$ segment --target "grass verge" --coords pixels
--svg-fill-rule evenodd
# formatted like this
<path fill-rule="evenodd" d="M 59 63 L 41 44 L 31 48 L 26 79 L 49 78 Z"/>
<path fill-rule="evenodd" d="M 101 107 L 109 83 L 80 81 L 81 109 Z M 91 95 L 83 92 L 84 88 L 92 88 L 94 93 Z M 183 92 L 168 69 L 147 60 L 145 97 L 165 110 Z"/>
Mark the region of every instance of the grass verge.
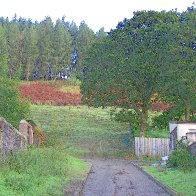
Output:
<path fill-rule="evenodd" d="M 10 155 L 5 159 L 0 162 L 1 171 L 0 172 L 0 196 L 22 196 L 29 195 L 33 196 L 44 195 L 62 195 L 67 190 L 64 190 L 65 185 L 69 183 L 74 179 L 83 180 L 87 174 L 90 168 L 88 164 L 82 161 L 67 155 L 63 149 L 47 148 L 33 148 L 27 150 Z"/>
<path fill-rule="evenodd" d="M 161 167 L 148 166 L 144 166 L 143 169 L 147 172 L 153 176 L 158 180 L 175 191 L 177 193 L 180 195 L 187 196 L 195 196 L 196 190 L 196 170 L 194 170 L 190 172 L 185 172 L 177 170 L 171 170 Z"/>

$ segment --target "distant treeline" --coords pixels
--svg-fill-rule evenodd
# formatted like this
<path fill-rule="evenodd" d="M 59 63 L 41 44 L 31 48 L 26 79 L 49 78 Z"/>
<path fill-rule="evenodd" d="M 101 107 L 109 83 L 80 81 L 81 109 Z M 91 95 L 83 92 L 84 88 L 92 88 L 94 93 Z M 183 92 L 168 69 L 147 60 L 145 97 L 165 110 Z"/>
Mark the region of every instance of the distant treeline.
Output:
<path fill-rule="evenodd" d="M 19 78 L 26 80 L 48 79 L 58 77 L 62 77 L 66 78 L 72 71 L 81 70 L 83 60 L 88 49 L 96 40 L 106 35 L 103 28 L 98 32 L 94 33 L 83 20 L 78 27 L 74 21 L 70 22 L 66 21 L 64 16 L 61 20 L 59 18 L 54 24 L 50 17 L 46 17 L 42 22 L 32 22 L 32 20 L 23 18 L 18 18 L 15 16 L 12 20 L 2 17 L 0 19 L 0 72 L 7 72 L 8 76 L 12 78 Z"/>

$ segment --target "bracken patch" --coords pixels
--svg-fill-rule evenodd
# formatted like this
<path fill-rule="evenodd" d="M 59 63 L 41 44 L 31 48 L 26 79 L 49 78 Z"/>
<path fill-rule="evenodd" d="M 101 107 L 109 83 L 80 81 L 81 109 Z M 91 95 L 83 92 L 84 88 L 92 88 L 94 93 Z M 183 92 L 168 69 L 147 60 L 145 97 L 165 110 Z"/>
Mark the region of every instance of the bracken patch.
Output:
<path fill-rule="evenodd" d="M 81 103 L 81 95 L 78 93 L 65 92 L 47 83 L 41 82 L 30 82 L 32 83 L 28 83 L 20 85 L 19 90 L 21 94 L 23 99 L 27 98 L 33 104 L 42 104 L 61 105 L 80 105 Z"/>

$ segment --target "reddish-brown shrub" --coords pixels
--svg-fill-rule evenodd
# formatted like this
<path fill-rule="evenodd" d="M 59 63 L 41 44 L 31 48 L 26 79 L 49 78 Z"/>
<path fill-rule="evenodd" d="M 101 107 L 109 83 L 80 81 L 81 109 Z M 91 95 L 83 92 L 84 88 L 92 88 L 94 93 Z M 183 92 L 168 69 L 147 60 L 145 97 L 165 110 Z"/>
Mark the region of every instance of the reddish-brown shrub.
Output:
<path fill-rule="evenodd" d="M 78 93 L 74 93 L 64 92 L 61 90 L 50 85 L 50 84 L 42 82 L 32 82 L 30 83 L 22 84 L 19 88 L 20 93 L 21 91 L 22 98 L 28 98 L 32 104 L 43 104 L 62 105 L 77 105 L 81 104 L 81 95 Z"/>
<path fill-rule="evenodd" d="M 154 104 L 153 102 L 152 109 L 154 111 L 158 111 L 162 112 L 168 110 L 171 106 L 171 104 L 160 102 L 155 102 Z"/>
<path fill-rule="evenodd" d="M 39 82 L 41 81 L 37 82 L 25 83 L 20 86 L 19 89 L 22 95 L 22 98 L 28 98 L 32 104 L 42 104 L 63 105 L 77 105 L 81 104 L 81 95 L 78 90 L 74 90 L 67 88 L 63 90 L 62 91 L 63 84 L 64 86 L 63 82 L 58 82 L 54 83 L 50 82 Z M 154 111 L 164 111 L 170 108 L 172 106 L 169 104 L 164 103 L 160 102 L 156 102 L 156 100 L 153 104 L 151 109 Z M 116 103 L 117 104 L 122 105 L 122 104 L 127 102 L 128 100 L 125 95 L 125 97 L 123 98 L 119 98 Z M 84 98 L 84 102 L 90 102 L 90 100 Z M 114 92 L 118 93 L 122 92 L 116 91 Z M 92 93 L 96 95 L 96 92 Z"/>

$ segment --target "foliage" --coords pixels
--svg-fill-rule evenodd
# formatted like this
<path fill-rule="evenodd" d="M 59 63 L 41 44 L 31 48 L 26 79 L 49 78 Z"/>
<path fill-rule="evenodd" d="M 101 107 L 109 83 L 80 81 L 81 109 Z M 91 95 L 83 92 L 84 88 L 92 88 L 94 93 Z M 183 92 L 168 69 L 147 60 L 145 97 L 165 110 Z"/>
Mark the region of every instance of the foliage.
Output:
<path fill-rule="evenodd" d="M 23 83 L 19 88 L 23 98 L 27 98 L 32 102 L 30 103 L 38 104 L 42 104 L 61 105 L 77 105 L 81 104 L 81 97 L 79 93 L 73 93 L 64 91 L 59 89 L 51 85 L 55 85 L 52 83 L 36 82 L 32 82 L 30 83 Z"/>
<path fill-rule="evenodd" d="M 2 77 L 0 77 L 0 116 L 4 117 L 7 121 L 13 125 L 13 126 L 18 127 L 19 122 L 23 119 L 27 119 L 29 116 L 29 103 L 25 100 L 21 100 L 20 95 L 18 92 L 17 88 L 18 86 L 16 81 Z"/>
<path fill-rule="evenodd" d="M 7 72 L 8 72 L 7 61 L 7 48 L 6 37 L 6 33 L 4 29 L 0 23 L 0 76 L 3 77 L 1 76 L 6 76 Z"/>
<path fill-rule="evenodd" d="M 139 125 L 138 118 L 137 114 L 132 110 L 119 109 L 119 111 L 115 109 L 113 109 L 110 114 L 112 119 L 119 122 L 126 122 L 130 123 L 131 127 L 135 129 L 137 129 Z"/>
<path fill-rule="evenodd" d="M 172 107 L 169 109 L 163 112 L 159 115 L 154 117 L 153 120 L 153 127 L 161 129 L 167 128 L 168 126 L 169 121 L 173 121 L 172 120 L 176 121 L 183 120 L 183 109 L 180 104 L 178 109 L 175 104 L 175 106 L 173 107 Z"/>
<path fill-rule="evenodd" d="M 74 21 L 70 22 L 66 21 L 64 16 L 61 20 L 59 19 L 54 23 L 48 15 L 45 19 L 40 22 L 34 22 L 30 19 L 22 18 L 18 18 L 16 15 L 12 20 L 2 17 L 0 19 L 0 42 L 1 46 L 0 51 L 2 50 L 7 57 L 7 71 L 10 77 L 14 78 L 17 74 L 21 79 L 26 80 L 49 79 L 59 77 L 59 73 L 63 75 L 69 76 L 76 68 L 81 69 L 80 66 L 85 56 L 86 51 L 90 46 L 92 41 L 99 38 L 101 35 L 96 37 L 95 33 L 83 22 L 81 24 L 79 28 Z M 100 35 L 104 33 L 102 28 Z M 17 72 L 19 68 L 21 72 Z"/>
<path fill-rule="evenodd" d="M 196 176 L 196 170 L 194 170 L 190 172 L 184 172 L 179 170 L 167 169 L 160 167 L 148 166 L 144 166 L 144 170 L 146 171 L 164 184 L 169 187 L 177 193 L 177 194 L 187 196 L 194 196 L 195 195 L 196 187 L 196 180 L 195 182 Z"/>
<path fill-rule="evenodd" d="M 32 148 L 25 151 L 10 155 L 5 159 L 0 162 L 1 167 L 0 176 L 0 187 L 2 196 L 11 195 L 9 196 L 22 195 L 63 195 L 64 187 L 68 182 L 74 178 L 78 178 L 78 174 L 82 180 L 84 176 L 89 169 L 89 166 L 85 163 L 81 161 L 71 157 L 66 154 L 64 150 L 60 149 L 52 148 L 38 148 L 36 149 Z"/>
<path fill-rule="evenodd" d="M 18 82 L 16 80 L 12 80 L 8 78 L 7 79 L 8 69 L 8 60 L 7 49 L 6 36 L 6 32 L 2 25 L 0 23 L 0 116 L 5 118 L 8 122 L 17 127 L 20 121 L 21 120 L 27 117 L 28 117 L 29 111 L 29 105 L 27 101 L 21 101 L 20 96 L 17 89 Z"/>
<path fill-rule="evenodd" d="M 88 56 L 85 61 L 86 69 L 87 70 L 82 80 L 81 91 L 85 102 L 88 104 L 96 107 L 101 106 L 110 106 L 121 107 L 125 109 L 133 109 L 138 118 L 140 127 L 140 135 L 144 135 L 144 133 L 148 128 L 148 113 L 151 108 L 152 110 L 153 97 L 156 93 L 162 90 L 162 86 L 166 85 L 168 79 L 171 75 L 170 67 L 173 65 L 176 59 L 172 52 L 175 44 L 175 41 L 172 28 L 173 24 L 178 22 L 178 16 L 176 12 L 167 12 L 144 11 L 134 13 L 133 19 L 126 19 L 119 23 L 116 29 L 111 31 L 107 37 L 98 42 L 96 42 L 90 50 Z"/>
<path fill-rule="evenodd" d="M 196 79 L 195 81 L 196 68 L 195 64 L 196 44 L 195 40 L 196 30 L 195 22 L 196 18 L 196 7 L 194 6 L 188 8 L 185 12 L 179 14 L 179 22 L 174 24 L 173 27 L 174 31 L 179 35 L 174 37 L 176 42 L 175 47 L 175 55 L 176 61 L 175 66 L 172 66 L 173 77 L 171 78 L 169 83 L 165 86 L 165 90 L 161 99 L 168 102 L 176 103 L 172 105 L 178 112 L 182 114 L 183 118 L 186 120 L 191 120 L 191 114 L 195 111 L 196 107 L 196 96 L 195 92 L 196 88 Z M 173 117 L 175 119 L 175 113 Z"/>
<path fill-rule="evenodd" d="M 72 46 L 72 38 L 70 33 L 69 32 L 69 27 L 65 25 L 64 24 L 63 22 L 58 19 L 56 22 L 55 26 L 54 31 L 53 54 L 54 69 L 52 70 L 55 72 L 59 71 L 59 69 L 62 71 L 64 71 L 65 67 L 69 67 L 71 64 L 73 47 Z"/>
<path fill-rule="evenodd" d="M 178 146 L 177 149 L 175 149 L 169 157 L 168 163 L 168 167 L 176 168 L 183 171 L 190 171 L 194 169 L 196 169 L 196 158 L 190 155 L 186 147 L 184 146 Z"/>
<path fill-rule="evenodd" d="M 79 70 L 77 71 L 81 71 L 81 70 L 84 66 L 84 58 L 85 58 L 87 54 L 87 50 L 93 45 L 91 44 L 95 41 L 95 37 L 96 38 L 94 33 L 83 20 L 80 24 L 78 33 L 77 34 L 76 41 L 76 45 L 78 52 L 79 59 L 78 60 Z"/>
<path fill-rule="evenodd" d="M 183 106 L 184 105 L 180 103 L 182 102 L 178 102 L 172 107 L 165 111 L 164 111 L 159 115 L 154 117 L 153 120 L 153 127 L 160 129 L 164 129 L 168 127 L 169 120 L 170 121 L 181 121 L 185 120 L 185 111 Z M 188 120 L 195 120 L 196 117 L 194 108 L 191 109 L 192 113 L 191 115 L 190 113 L 190 119 Z"/>

